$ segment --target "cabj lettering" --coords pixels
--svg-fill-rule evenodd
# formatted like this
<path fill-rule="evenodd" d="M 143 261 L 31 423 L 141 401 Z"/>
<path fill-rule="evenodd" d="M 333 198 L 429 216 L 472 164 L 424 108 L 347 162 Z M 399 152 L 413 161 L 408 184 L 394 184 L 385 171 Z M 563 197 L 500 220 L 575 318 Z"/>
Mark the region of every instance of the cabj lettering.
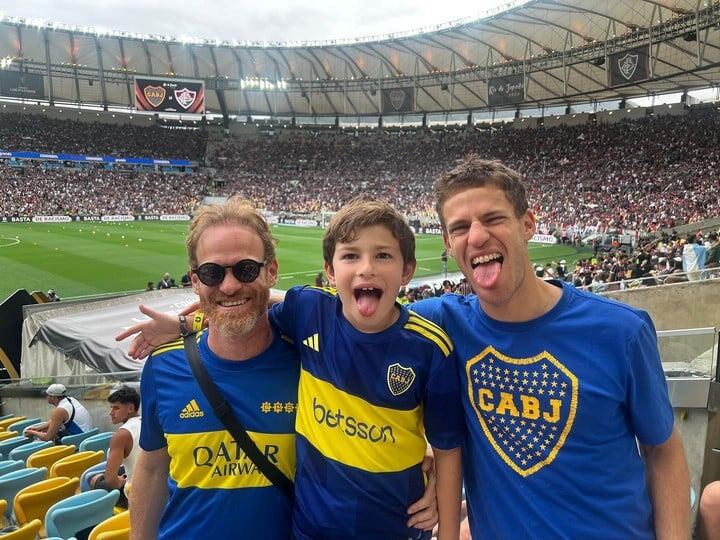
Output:
<path fill-rule="evenodd" d="M 498 415 L 508 415 L 533 420 L 539 419 L 541 415 L 546 422 L 555 423 L 559 422 L 561 414 L 562 401 L 558 399 L 549 399 L 550 411 L 541 411 L 540 401 L 535 397 L 527 395 L 519 395 L 521 409 L 518 409 L 513 394 L 505 392 L 500 392 L 498 401 L 492 390 L 485 388 L 480 388 L 477 395 L 479 409 L 488 412 L 494 411 Z"/>

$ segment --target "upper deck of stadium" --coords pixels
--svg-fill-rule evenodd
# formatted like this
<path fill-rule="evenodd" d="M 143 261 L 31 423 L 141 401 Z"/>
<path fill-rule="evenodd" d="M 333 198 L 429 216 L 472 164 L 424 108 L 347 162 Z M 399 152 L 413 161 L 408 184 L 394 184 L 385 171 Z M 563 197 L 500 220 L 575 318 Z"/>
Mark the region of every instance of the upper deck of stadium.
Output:
<path fill-rule="evenodd" d="M 209 113 L 231 115 L 265 115 L 277 117 L 325 116 L 375 116 L 392 113 L 412 114 L 571 104 L 712 87 L 720 74 L 720 3 L 716 1 L 666 0 L 535 0 L 512 3 L 479 18 L 465 19 L 405 33 L 318 42 L 246 42 L 128 33 L 5 16 L 0 23 L 0 67 L 43 76 L 45 102 L 97 104 L 106 108 L 132 108 L 134 103 L 133 80 L 135 76 L 167 77 L 204 80 L 206 91 L 206 107 Z M 611 83 L 608 67 L 615 54 L 630 52 L 644 46 L 648 52 L 647 75 L 642 80 Z M 498 77 L 522 77 L 525 92 L 521 102 L 491 102 L 487 85 Z M 393 90 L 407 91 L 408 103 L 397 111 L 388 111 L 384 102 Z"/>

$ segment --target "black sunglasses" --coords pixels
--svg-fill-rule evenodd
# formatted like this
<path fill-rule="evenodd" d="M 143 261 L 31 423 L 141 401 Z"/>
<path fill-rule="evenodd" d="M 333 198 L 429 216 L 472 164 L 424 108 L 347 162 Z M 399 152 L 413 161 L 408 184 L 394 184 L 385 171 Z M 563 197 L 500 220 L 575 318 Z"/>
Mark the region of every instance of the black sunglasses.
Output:
<path fill-rule="evenodd" d="M 210 287 L 216 286 L 222 283 L 226 274 L 226 269 L 230 268 L 235 278 L 242 283 L 250 283 L 256 280 L 265 262 L 259 262 L 249 259 L 243 259 L 232 265 L 224 266 L 212 262 L 204 263 L 197 268 L 192 270 L 203 284 Z"/>

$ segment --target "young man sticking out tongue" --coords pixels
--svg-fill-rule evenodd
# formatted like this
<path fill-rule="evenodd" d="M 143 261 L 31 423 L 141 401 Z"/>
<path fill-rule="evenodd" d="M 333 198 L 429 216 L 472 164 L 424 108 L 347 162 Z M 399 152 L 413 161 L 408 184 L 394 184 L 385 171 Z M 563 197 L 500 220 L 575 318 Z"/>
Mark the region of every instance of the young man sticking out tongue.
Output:
<path fill-rule="evenodd" d="M 645 539 L 688 538 L 689 482 L 681 439 L 673 426 L 673 414 L 659 357 L 654 326 L 646 312 L 582 291 L 560 281 L 545 281 L 535 276 L 526 246 L 537 228 L 520 175 L 499 162 L 483 160 L 474 155 L 441 176 L 435 186 L 436 204 L 447 247 L 475 293 L 467 296 L 448 294 L 413 304 L 410 308 L 441 325 L 453 341 L 460 364 L 468 438 L 463 451 L 464 476 L 470 529 L 474 538 L 624 538 Z"/>

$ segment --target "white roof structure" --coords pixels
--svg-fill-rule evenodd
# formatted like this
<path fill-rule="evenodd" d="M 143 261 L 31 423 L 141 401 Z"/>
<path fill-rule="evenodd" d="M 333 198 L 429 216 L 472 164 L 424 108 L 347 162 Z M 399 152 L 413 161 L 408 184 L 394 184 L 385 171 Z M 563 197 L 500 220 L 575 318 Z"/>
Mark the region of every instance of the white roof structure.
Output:
<path fill-rule="evenodd" d="M 410 113 L 421 113 L 515 108 L 518 104 L 488 104 L 488 81 L 497 77 L 523 75 L 525 100 L 518 106 L 559 105 L 686 90 L 717 85 L 720 66 L 720 2 L 696 0 L 534 0 L 508 4 L 503 10 L 474 20 L 461 20 L 412 33 L 322 42 L 263 43 L 211 41 L 167 36 L 151 36 L 58 25 L 50 22 L 6 17 L 0 24 L 0 65 L 9 70 L 22 70 L 43 75 L 46 98 L 53 103 L 90 103 L 113 107 L 134 107 L 134 76 L 173 77 L 205 81 L 207 110 L 225 115 L 314 116 L 376 116 L 383 112 L 382 96 L 398 88 L 413 94 Z M 606 69 L 613 54 L 643 46 L 649 51 L 648 80 L 609 87 Z"/>

